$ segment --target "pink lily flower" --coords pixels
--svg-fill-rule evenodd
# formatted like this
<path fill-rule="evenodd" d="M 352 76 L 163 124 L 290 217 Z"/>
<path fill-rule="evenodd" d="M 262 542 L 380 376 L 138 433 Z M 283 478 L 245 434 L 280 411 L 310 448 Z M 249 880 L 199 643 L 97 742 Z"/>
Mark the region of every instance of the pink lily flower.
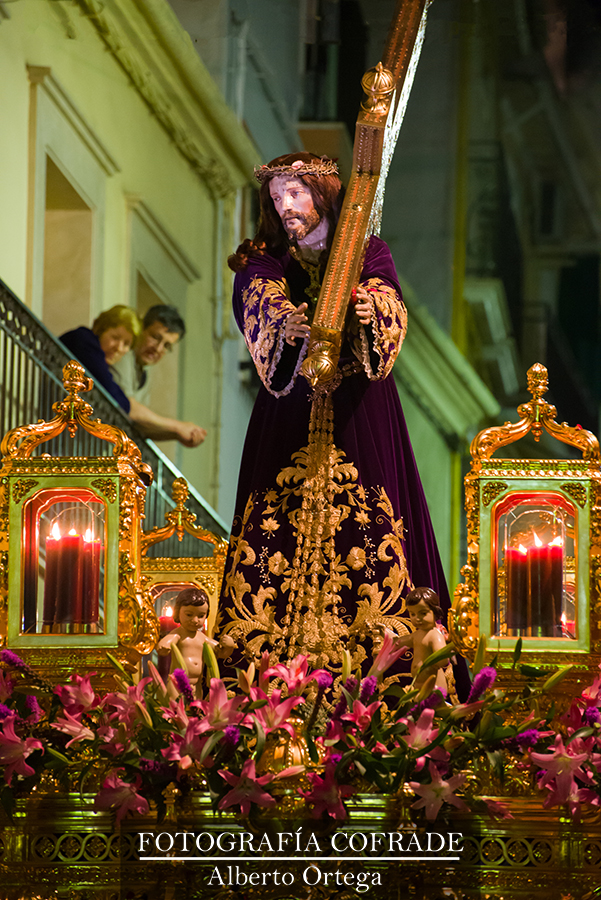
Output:
<path fill-rule="evenodd" d="M 308 659 L 305 655 L 298 655 L 287 666 L 283 664 L 278 664 L 268 669 L 265 673 L 266 676 L 276 675 L 284 681 L 290 694 L 299 695 L 309 683 L 314 680 L 321 674 L 325 674 L 325 670 L 317 670 L 307 675 Z"/>
<path fill-rule="evenodd" d="M 333 818 L 339 820 L 345 819 L 347 815 L 343 800 L 355 793 L 355 789 L 349 785 L 341 785 L 336 781 L 334 764 L 326 764 L 323 777 L 316 773 L 307 773 L 312 785 L 311 791 L 298 791 L 308 803 L 313 804 L 312 817 L 320 818 L 324 811 Z"/>
<path fill-rule="evenodd" d="M 228 699 L 225 684 L 219 679 L 211 678 L 208 701 L 196 701 L 194 705 L 201 709 L 205 714 L 205 718 L 201 720 L 199 733 L 210 730 L 223 730 L 227 725 L 238 724 L 245 718 L 243 713 L 238 712 L 239 705 L 246 702 L 246 696 L 240 696 Z"/>
<path fill-rule="evenodd" d="M 386 629 L 383 642 L 380 650 L 367 676 L 375 676 L 380 680 L 387 669 L 397 661 L 406 651 L 405 647 L 397 647 L 395 643 L 395 635 L 388 629 Z"/>
<path fill-rule="evenodd" d="M 368 727 L 376 711 L 381 705 L 381 701 L 376 701 L 372 703 L 367 707 L 357 699 L 353 704 L 353 713 L 345 713 L 342 717 L 343 720 L 351 722 L 362 732 Z"/>
<path fill-rule="evenodd" d="M 240 776 L 225 770 L 219 770 L 219 774 L 233 787 L 219 802 L 219 810 L 239 804 L 242 815 L 248 815 L 253 802 L 262 807 L 273 807 L 276 803 L 275 798 L 263 790 L 263 786 L 274 780 L 272 773 L 257 777 L 254 759 L 250 759 L 244 762 Z"/>
<path fill-rule="evenodd" d="M 142 782 L 141 776 L 137 776 L 133 784 L 125 781 L 120 778 L 117 771 L 113 771 L 105 780 L 102 788 L 95 797 L 94 804 L 95 810 L 115 810 L 117 823 L 121 821 L 128 812 L 138 813 L 145 816 L 149 809 L 148 801 L 142 796 L 137 793 L 137 789 L 141 786 Z"/>
<path fill-rule="evenodd" d="M 35 771 L 30 765 L 25 762 L 28 756 L 37 749 L 43 749 L 43 745 L 39 740 L 32 738 L 21 739 L 15 732 L 15 721 L 13 717 L 4 720 L 0 737 L 0 764 L 5 766 L 4 775 L 6 783 L 10 786 L 13 772 L 24 776 L 33 775 Z"/>
<path fill-rule="evenodd" d="M 144 692 L 146 687 L 153 679 L 149 677 L 142 679 L 135 685 L 129 685 L 126 692 L 114 692 L 106 695 L 105 702 L 107 706 L 112 707 L 115 711 L 110 718 L 117 718 L 122 722 L 126 722 L 130 728 L 139 717 L 139 712 L 136 702 L 145 703 Z"/>
<path fill-rule="evenodd" d="M 558 734 L 555 739 L 555 749 L 553 753 L 546 754 L 531 752 L 531 760 L 544 771 L 540 774 L 538 783 L 540 787 L 548 786 L 552 793 L 552 803 L 560 805 L 567 802 L 569 795 L 579 789 L 574 779 L 579 776 L 584 782 L 590 780 L 586 772 L 580 768 L 581 763 L 588 759 L 587 752 L 576 754 L 570 753 L 571 747 L 565 748 L 562 736 Z"/>
<path fill-rule="evenodd" d="M 261 690 L 266 691 L 268 686 L 268 679 L 267 672 L 269 668 L 270 658 L 269 651 L 265 650 L 261 657 L 258 674 L 258 688 Z"/>
<path fill-rule="evenodd" d="M 70 714 L 65 707 L 64 714 L 65 718 L 59 719 L 50 726 L 64 733 L 72 735 L 71 740 L 65 745 L 68 747 L 82 740 L 94 740 L 95 734 L 91 729 L 83 724 L 80 719 L 81 711 L 78 716 Z"/>
<path fill-rule="evenodd" d="M 430 761 L 429 768 L 432 783 L 422 784 L 415 782 L 408 782 L 415 794 L 419 795 L 420 799 L 413 803 L 412 808 L 424 808 L 427 820 L 434 820 L 438 814 L 443 802 L 451 804 L 461 810 L 468 810 L 466 804 L 454 794 L 455 789 L 465 782 L 466 774 L 460 774 L 453 776 L 446 781 L 442 780 L 440 773 L 434 763 Z"/>
<path fill-rule="evenodd" d="M 162 706 L 163 712 L 163 718 L 173 723 L 174 725 L 182 730 L 186 729 L 190 720 L 185 708 L 185 703 L 183 697 L 178 696 L 177 700 L 171 700 L 168 708 Z"/>
<path fill-rule="evenodd" d="M 405 739 L 409 747 L 415 750 L 419 750 L 429 745 L 438 735 L 440 729 L 432 727 L 435 711 L 434 709 L 424 709 L 416 722 L 408 721 L 408 734 Z"/>
<path fill-rule="evenodd" d="M 169 747 L 165 748 L 161 750 L 162 755 L 168 760 L 178 762 L 180 768 L 184 769 L 189 768 L 193 761 L 199 758 L 203 748 L 209 737 L 208 733 L 201 737 L 201 721 L 197 719 L 190 720 L 184 735 L 173 735 L 171 739 Z"/>
<path fill-rule="evenodd" d="M 342 721 L 340 720 L 329 720 L 327 724 L 324 744 L 326 747 L 330 747 L 340 741 L 346 741 L 347 736 Z"/>
<path fill-rule="evenodd" d="M 55 686 L 55 691 L 64 707 L 71 715 L 77 715 L 99 705 L 99 698 L 94 691 L 91 684 L 91 675 L 97 673 L 91 673 L 87 675 L 83 676 L 74 673 L 71 677 L 71 684 Z"/>
<path fill-rule="evenodd" d="M 491 817 L 498 820 L 503 819 L 512 819 L 513 815 L 509 812 L 509 808 L 504 804 L 490 798 L 483 798 Z"/>
<path fill-rule="evenodd" d="M 251 694 L 252 700 L 267 699 L 268 703 L 261 708 L 254 711 L 252 715 L 261 725 L 266 734 L 281 728 L 285 730 L 294 738 L 295 733 L 293 725 L 286 721 L 295 706 L 304 703 L 304 699 L 300 697 L 289 697 L 281 702 L 281 690 L 274 690 L 271 696 L 265 697 L 264 692 L 252 688 Z"/>

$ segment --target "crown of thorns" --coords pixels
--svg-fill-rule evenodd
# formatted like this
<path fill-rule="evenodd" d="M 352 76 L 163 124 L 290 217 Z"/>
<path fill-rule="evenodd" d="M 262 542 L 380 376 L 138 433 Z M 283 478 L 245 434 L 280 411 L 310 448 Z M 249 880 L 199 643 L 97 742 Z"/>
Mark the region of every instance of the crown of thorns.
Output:
<path fill-rule="evenodd" d="M 262 185 L 266 180 L 283 175 L 294 176 L 311 175 L 322 176 L 336 174 L 339 172 L 337 164 L 332 160 L 324 156 L 319 159 L 306 162 L 299 160 L 294 161 L 291 165 L 285 166 L 270 166 L 266 164 L 259 167 L 255 167 L 254 174 L 258 182 Z"/>

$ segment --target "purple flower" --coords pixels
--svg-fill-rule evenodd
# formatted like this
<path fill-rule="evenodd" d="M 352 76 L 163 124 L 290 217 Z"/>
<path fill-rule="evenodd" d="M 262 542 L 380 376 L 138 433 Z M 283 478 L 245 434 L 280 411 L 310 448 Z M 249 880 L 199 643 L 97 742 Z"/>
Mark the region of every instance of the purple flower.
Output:
<path fill-rule="evenodd" d="M 12 710 L 4 704 L 0 704 L 0 720 L 3 720 L 11 716 L 15 715 L 14 711 Z"/>
<path fill-rule="evenodd" d="M 359 699 L 363 704 L 367 704 L 377 689 L 378 680 L 376 676 L 368 676 L 363 680 Z"/>
<path fill-rule="evenodd" d="M 539 732 L 535 729 L 528 729 L 515 735 L 515 742 L 517 743 L 521 750 L 525 750 L 526 748 L 533 747 L 536 745 L 539 739 Z"/>
<path fill-rule="evenodd" d="M 8 649 L 2 649 L 0 652 L 0 661 L 12 667 L 25 673 L 29 673 L 32 671 L 28 665 L 15 653 Z"/>
<path fill-rule="evenodd" d="M 145 758 L 141 758 L 139 762 L 139 768 L 141 772 L 158 777 L 168 778 L 169 777 L 175 777 L 177 772 L 177 766 L 170 762 L 153 760 Z"/>
<path fill-rule="evenodd" d="M 357 688 L 358 684 L 358 681 L 356 677 L 351 675 L 347 679 L 345 683 L 344 687 L 348 693 L 352 695 Z"/>
<path fill-rule="evenodd" d="M 484 667 L 476 675 L 473 682 L 470 693 L 468 697 L 467 703 L 475 702 L 494 684 L 496 677 L 496 670 L 491 667 Z"/>
<path fill-rule="evenodd" d="M 37 699 L 34 695 L 27 695 L 25 701 L 25 706 L 29 713 L 29 717 L 35 724 L 42 718 L 43 712 Z"/>
<path fill-rule="evenodd" d="M 601 714 L 598 708 L 591 706 L 584 710 L 582 716 L 582 720 L 583 724 L 590 727 L 601 721 Z"/>
<path fill-rule="evenodd" d="M 424 710 L 430 709 L 434 709 L 447 699 L 447 691 L 443 688 L 436 688 L 431 694 L 419 703 L 413 706 L 407 713 L 407 715 L 412 717 L 416 722 Z"/>
<path fill-rule="evenodd" d="M 238 727 L 234 725 L 228 725 L 224 730 L 223 743 L 226 747 L 226 749 L 235 750 L 240 740 L 240 731 Z"/>
<path fill-rule="evenodd" d="M 171 677 L 180 694 L 182 694 L 186 702 L 190 705 L 194 700 L 194 691 L 187 675 L 183 669 L 179 668 L 171 672 Z"/>
<path fill-rule="evenodd" d="M 333 680 L 332 676 L 329 672 L 323 671 L 318 674 L 316 678 L 317 683 L 319 691 L 322 693 L 332 685 Z"/>
<path fill-rule="evenodd" d="M 340 720 L 342 716 L 347 710 L 348 706 L 346 696 L 343 694 L 337 704 L 332 714 L 332 720 L 336 721 Z"/>

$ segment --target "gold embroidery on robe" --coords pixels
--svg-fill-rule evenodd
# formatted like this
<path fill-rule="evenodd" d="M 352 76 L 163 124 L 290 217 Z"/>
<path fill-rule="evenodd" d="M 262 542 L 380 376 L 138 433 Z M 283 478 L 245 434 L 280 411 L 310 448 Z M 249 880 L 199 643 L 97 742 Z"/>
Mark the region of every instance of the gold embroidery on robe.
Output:
<path fill-rule="evenodd" d="M 379 637 L 388 626 L 403 634 L 407 629 L 402 614 L 401 593 L 406 584 L 412 587 L 404 555 L 402 519 L 395 519 L 391 501 L 382 486 L 367 489 L 358 482 L 358 469 L 333 442 L 332 387 L 325 389 L 312 400 L 308 445 L 292 455 L 291 464 L 280 471 L 275 489 L 250 497 L 241 520 L 234 523 L 232 564 L 225 578 L 229 621 L 225 629 L 239 644 L 249 658 L 257 656 L 267 645 L 277 659 L 291 659 L 300 653 L 307 655 L 312 666 L 341 670 L 343 648 L 349 648 L 354 669 L 366 659 L 365 643 Z M 352 515 L 364 540 L 355 544 L 343 560 L 336 550 L 336 536 Z M 270 540 L 282 525 L 291 528 L 296 546 L 288 559 L 281 549 L 270 548 Z M 360 573 L 364 580 L 358 587 L 354 616 L 341 602 L 341 590 L 353 588 L 349 573 Z M 247 540 L 252 510 L 260 511 L 261 547 L 258 557 Z M 257 567 L 261 577 L 261 587 L 254 594 L 244 575 L 245 567 Z M 275 603 L 278 594 L 286 598 L 285 614 L 277 621 Z M 376 579 L 377 562 L 388 564 L 387 575 L 380 584 Z"/>

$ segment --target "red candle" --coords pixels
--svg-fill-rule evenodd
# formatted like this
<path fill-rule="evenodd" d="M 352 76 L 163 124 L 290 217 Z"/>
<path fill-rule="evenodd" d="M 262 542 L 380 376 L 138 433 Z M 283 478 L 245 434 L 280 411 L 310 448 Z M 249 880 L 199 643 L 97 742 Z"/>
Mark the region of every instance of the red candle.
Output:
<path fill-rule="evenodd" d="M 57 596 L 59 562 L 60 558 L 60 535 L 55 537 L 51 536 L 46 538 L 43 612 L 43 631 L 47 633 L 51 631 L 54 623 L 55 611 Z"/>
<path fill-rule="evenodd" d="M 563 581 L 563 547 L 558 544 L 543 544 L 535 537 L 536 545 L 525 548 L 507 548 L 505 554 L 507 578 L 507 595 L 506 618 L 509 636 L 523 636 L 546 637 L 561 635 L 561 620 Z"/>
<path fill-rule="evenodd" d="M 83 574 L 82 597 L 82 623 L 89 626 L 98 626 L 99 617 L 100 557 L 101 541 L 97 539 L 92 539 L 85 535 L 83 546 Z"/>
<path fill-rule="evenodd" d="M 57 586 L 57 600 L 54 621 L 55 625 L 69 624 L 81 620 L 83 575 L 83 537 L 72 529 L 67 535 L 63 535 L 60 540 Z"/>
<path fill-rule="evenodd" d="M 161 632 L 160 637 L 162 637 L 175 629 L 179 625 L 173 620 L 172 609 L 169 605 L 163 608 L 163 615 L 159 616 L 159 620 Z M 157 664 L 157 669 L 160 675 L 164 679 L 168 678 L 171 664 L 171 654 L 165 655 L 158 655 Z"/>
<path fill-rule="evenodd" d="M 506 616 L 507 632 L 509 636 L 517 636 L 524 633 L 527 626 L 528 614 L 528 557 L 527 550 L 514 547 L 508 547 L 505 552 L 506 574 Z"/>

